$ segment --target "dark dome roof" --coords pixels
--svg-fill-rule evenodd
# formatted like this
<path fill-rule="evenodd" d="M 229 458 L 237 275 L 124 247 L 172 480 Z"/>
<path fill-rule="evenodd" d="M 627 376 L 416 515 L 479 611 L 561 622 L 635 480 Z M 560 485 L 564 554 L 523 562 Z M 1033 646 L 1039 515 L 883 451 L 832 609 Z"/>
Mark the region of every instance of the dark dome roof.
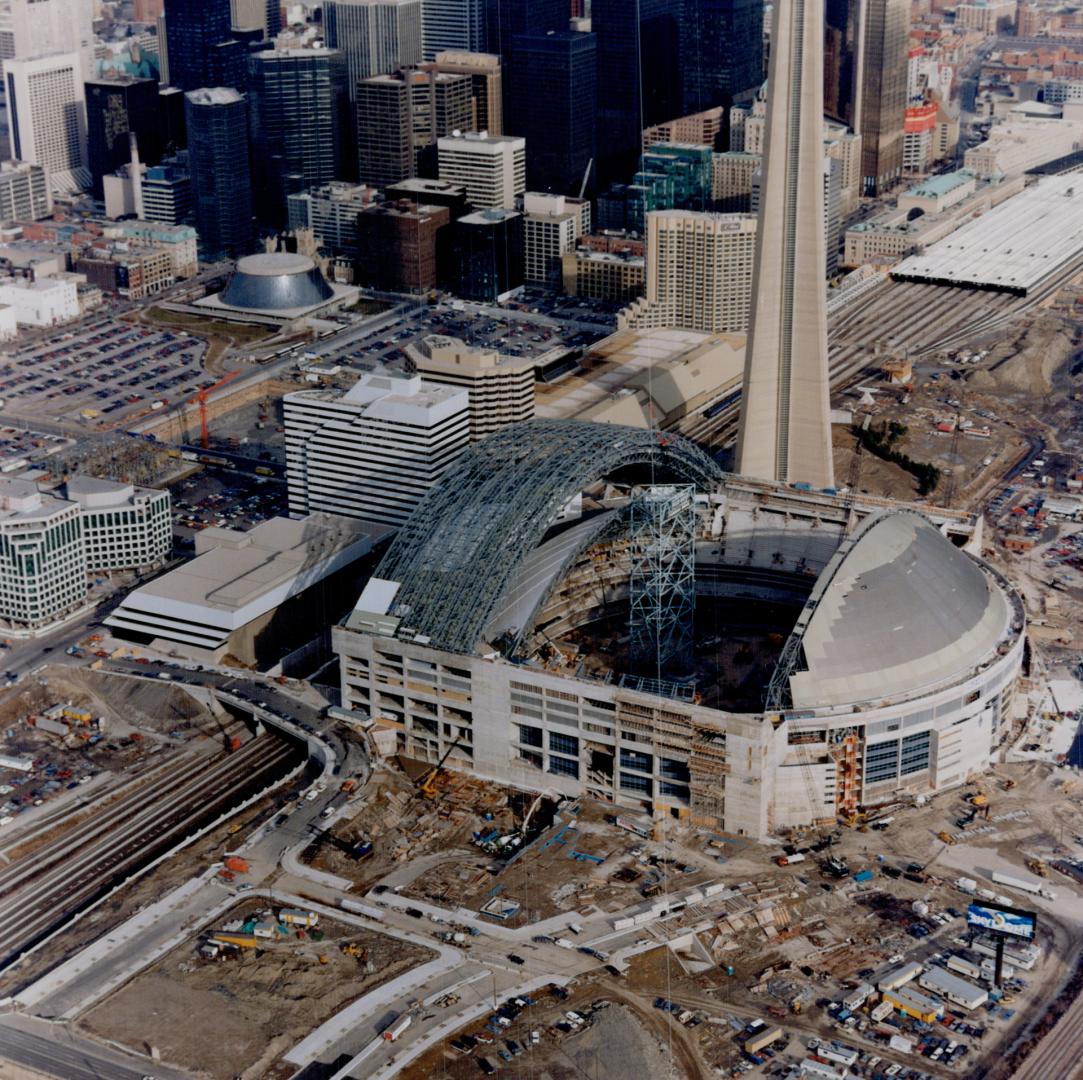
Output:
<path fill-rule="evenodd" d="M 278 252 L 248 256 L 239 260 L 233 274 L 219 298 L 222 303 L 237 308 L 260 310 L 283 310 L 308 308 L 321 304 L 334 296 L 334 292 L 312 260 L 304 255 Z"/>

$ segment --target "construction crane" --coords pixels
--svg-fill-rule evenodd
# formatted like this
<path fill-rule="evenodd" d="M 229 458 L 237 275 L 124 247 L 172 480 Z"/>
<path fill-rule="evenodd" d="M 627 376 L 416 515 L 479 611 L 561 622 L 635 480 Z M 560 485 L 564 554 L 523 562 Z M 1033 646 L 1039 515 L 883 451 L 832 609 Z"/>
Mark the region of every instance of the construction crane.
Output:
<path fill-rule="evenodd" d="M 951 508 L 954 499 L 956 488 L 956 470 L 955 465 L 961 433 L 960 423 L 961 415 L 958 410 L 955 414 L 953 430 L 949 453 L 947 483 L 941 504 L 946 508 Z"/>
<path fill-rule="evenodd" d="M 416 782 L 419 793 L 426 798 L 431 799 L 437 795 L 437 782 L 443 766 L 449 755 L 462 743 L 462 739 L 459 735 L 447 749 L 438 762 L 419 777 Z"/>
<path fill-rule="evenodd" d="M 230 372 L 209 387 L 202 387 L 188 404 L 198 404 L 200 417 L 200 444 L 204 450 L 209 448 L 209 434 L 207 410 L 207 404 L 209 395 L 223 386 L 242 373 L 242 372 L 238 369 Z"/>
<path fill-rule="evenodd" d="M 594 158 L 592 157 L 587 163 L 578 195 L 579 201 L 583 200 L 586 191 L 591 170 L 594 163 Z"/>

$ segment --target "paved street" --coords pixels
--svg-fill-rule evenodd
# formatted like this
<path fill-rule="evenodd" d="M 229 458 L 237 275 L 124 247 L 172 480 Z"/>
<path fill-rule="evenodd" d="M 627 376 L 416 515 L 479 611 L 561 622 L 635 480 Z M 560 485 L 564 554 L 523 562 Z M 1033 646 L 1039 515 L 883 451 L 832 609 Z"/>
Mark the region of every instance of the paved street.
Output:
<path fill-rule="evenodd" d="M 1 1015 L 0 1020 L 0 1078 L 5 1076 L 3 1058 L 62 1080 L 138 1080 L 152 1073 L 156 1080 L 183 1080 L 184 1074 L 149 1061 L 126 1055 L 72 1035 L 65 1027 L 14 1015 Z"/>

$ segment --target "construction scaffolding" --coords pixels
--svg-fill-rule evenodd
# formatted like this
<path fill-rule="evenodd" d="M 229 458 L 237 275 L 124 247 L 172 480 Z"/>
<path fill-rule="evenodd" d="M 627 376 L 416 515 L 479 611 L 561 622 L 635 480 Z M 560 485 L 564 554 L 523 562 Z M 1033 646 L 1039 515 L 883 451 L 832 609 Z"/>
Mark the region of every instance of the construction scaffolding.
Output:
<path fill-rule="evenodd" d="M 631 545 L 631 568 L 629 598 L 630 641 L 629 658 L 633 670 L 651 674 L 656 678 L 685 676 L 691 671 L 695 596 L 695 553 L 694 542 L 696 518 L 693 487 L 688 484 L 649 487 L 633 501 L 629 510 Z"/>
<path fill-rule="evenodd" d="M 522 563 L 541 543 L 566 506 L 585 486 L 631 468 L 710 491 L 723 477 L 718 465 L 695 445 L 675 435 L 660 441 L 655 432 L 618 425 L 540 418 L 508 426 L 470 447 L 448 470 L 398 532 L 375 575 L 401 584 L 392 612 L 404 622 L 401 632 L 425 635 L 436 648 L 472 653 Z"/>

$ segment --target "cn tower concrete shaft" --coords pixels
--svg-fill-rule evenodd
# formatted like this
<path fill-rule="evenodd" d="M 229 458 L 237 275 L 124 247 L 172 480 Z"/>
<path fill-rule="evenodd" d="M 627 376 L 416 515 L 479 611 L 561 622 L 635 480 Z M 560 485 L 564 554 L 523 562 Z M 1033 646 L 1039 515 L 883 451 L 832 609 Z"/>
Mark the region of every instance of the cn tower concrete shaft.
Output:
<path fill-rule="evenodd" d="M 831 438 L 826 313 L 823 160 L 823 0 L 779 0 L 774 5 L 763 182 L 753 286 L 753 306 L 745 366 L 736 471 L 749 477 L 786 482 L 806 482 L 818 488 L 834 486 Z"/>

